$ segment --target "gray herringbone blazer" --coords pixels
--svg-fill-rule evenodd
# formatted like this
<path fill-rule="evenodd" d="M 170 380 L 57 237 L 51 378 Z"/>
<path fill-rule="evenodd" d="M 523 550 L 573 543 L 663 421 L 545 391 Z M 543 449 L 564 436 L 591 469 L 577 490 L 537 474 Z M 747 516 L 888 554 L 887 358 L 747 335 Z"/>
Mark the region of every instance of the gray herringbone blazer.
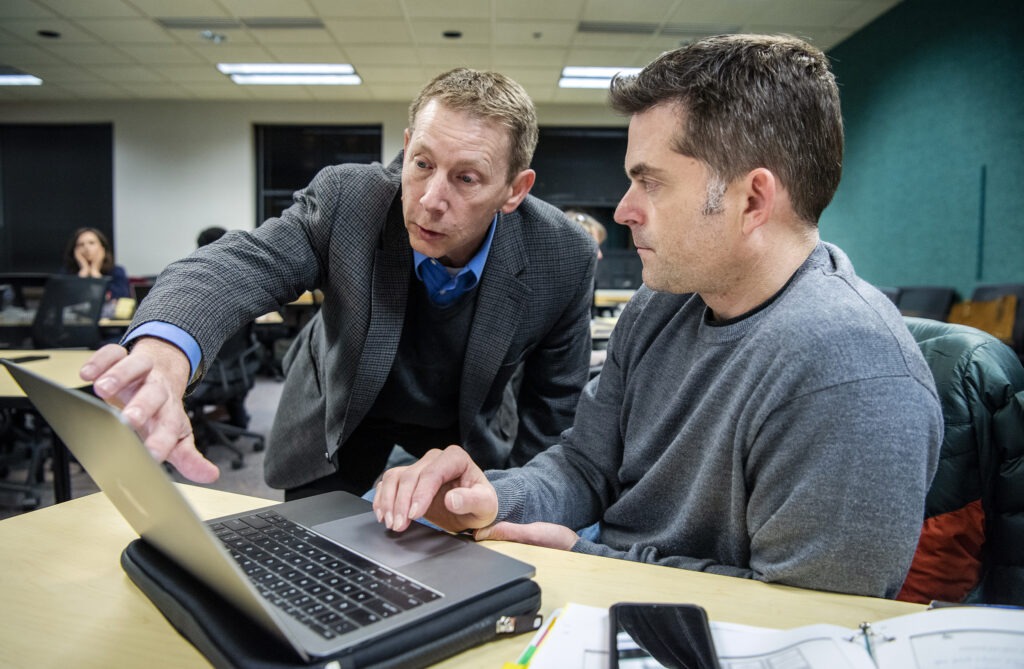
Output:
<path fill-rule="evenodd" d="M 401 154 L 389 165 L 341 165 L 324 168 L 283 214 L 251 232 L 233 232 L 166 268 L 134 318 L 133 327 L 150 320 L 168 321 L 192 334 L 202 349 L 204 363 L 214 358 L 223 341 L 241 326 L 315 288 L 323 290 L 321 349 L 302 373 L 307 378 L 301 392 L 282 397 L 276 421 L 294 426 L 289 430 L 276 430 L 264 463 L 268 484 L 291 488 L 334 472 L 334 456 L 361 421 L 373 404 L 388 375 L 397 349 L 405 312 L 413 256 L 399 208 Z M 482 279 L 465 356 L 460 391 L 459 424 L 464 446 L 484 468 L 518 465 L 557 440 L 561 431 L 571 426 L 578 395 L 587 377 L 590 345 L 589 319 L 596 254 L 591 238 L 555 208 L 529 196 L 516 211 L 500 217 Z M 517 399 L 519 424 L 512 452 L 487 426 L 497 410 L 509 378 L 521 363 L 524 375 Z"/>

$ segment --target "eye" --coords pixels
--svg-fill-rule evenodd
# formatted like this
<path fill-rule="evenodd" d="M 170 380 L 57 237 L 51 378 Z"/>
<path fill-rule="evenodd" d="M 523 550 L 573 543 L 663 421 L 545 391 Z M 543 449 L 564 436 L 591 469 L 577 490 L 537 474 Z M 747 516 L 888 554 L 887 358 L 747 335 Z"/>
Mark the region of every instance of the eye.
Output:
<path fill-rule="evenodd" d="M 476 180 L 473 176 L 469 175 L 461 175 L 457 178 L 461 183 L 468 184 L 472 184 L 476 182 Z"/>
<path fill-rule="evenodd" d="M 419 168 L 422 169 L 427 169 L 429 168 L 429 164 L 425 160 L 421 159 L 417 159 L 414 164 Z"/>

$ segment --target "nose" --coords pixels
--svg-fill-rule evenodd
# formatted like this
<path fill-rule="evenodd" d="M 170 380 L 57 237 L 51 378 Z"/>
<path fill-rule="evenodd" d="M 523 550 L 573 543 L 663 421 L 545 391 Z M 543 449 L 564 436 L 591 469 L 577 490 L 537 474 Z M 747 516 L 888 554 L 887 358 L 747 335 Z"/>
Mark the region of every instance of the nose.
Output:
<path fill-rule="evenodd" d="M 448 206 L 447 197 L 447 181 L 437 170 L 428 180 L 422 196 L 420 200 L 421 205 L 427 210 L 432 212 L 443 213 L 447 210 Z"/>
<path fill-rule="evenodd" d="M 632 183 L 629 188 L 620 201 L 617 206 L 613 216 L 614 221 L 619 224 L 631 227 L 640 223 L 641 213 L 640 209 L 634 204 L 634 191 L 637 186 Z"/>

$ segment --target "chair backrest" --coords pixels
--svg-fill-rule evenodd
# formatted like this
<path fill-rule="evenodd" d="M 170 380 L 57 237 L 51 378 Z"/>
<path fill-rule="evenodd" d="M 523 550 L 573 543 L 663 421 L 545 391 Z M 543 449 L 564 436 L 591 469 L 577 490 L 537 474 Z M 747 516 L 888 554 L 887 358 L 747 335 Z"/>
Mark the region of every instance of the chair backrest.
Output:
<path fill-rule="evenodd" d="M 1017 295 L 1017 308 L 1012 329 L 1012 346 L 1020 358 L 1024 361 L 1024 283 L 1010 283 L 1008 284 L 985 284 L 977 286 L 974 290 L 971 297 L 971 301 L 990 301 L 1008 295 Z"/>
<path fill-rule="evenodd" d="M 255 376 L 260 366 L 260 343 L 254 338 L 252 325 L 247 325 L 237 332 L 224 343 L 213 362 L 209 366 L 207 372 L 194 390 L 186 399 L 187 403 L 194 406 L 201 404 L 220 404 L 230 400 L 244 398 L 255 382 Z"/>
<path fill-rule="evenodd" d="M 899 288 L 896 304 L 899 310 L 904 316 L 917 317 L 940 321 L 945 321 L 952 305 L 956 298 L 955 288 L 943 286 L 910 286 Z"/>
<path fill-rule="evenodd" d="M 33 320 L 32 329 L 33 345 L 37 348 L 97 348 L 101 341 L 99 322 L 109 279 L 102 278 L 83 278 L 71 275 L 53 275 L 47 280 L 41 300 Z"/>
<path fill-rule="evenodd" d="M 994 603 L 1024 603 L 1024 525 L 1013 521 L 1024 513 L 1024 470 L 1019 463 L 1024 460 L 1024 368 L 1009 347 L 985 332 L 966 326 L 906 317 L 908 328 L 918 343 L 934 377 L 943 412 L 945 430 L 937 472 L 926 498 L 925 520 L 919 545 L 900 599 L 925 602 L 934 599 L 961 601 L 966 597 Z"/>

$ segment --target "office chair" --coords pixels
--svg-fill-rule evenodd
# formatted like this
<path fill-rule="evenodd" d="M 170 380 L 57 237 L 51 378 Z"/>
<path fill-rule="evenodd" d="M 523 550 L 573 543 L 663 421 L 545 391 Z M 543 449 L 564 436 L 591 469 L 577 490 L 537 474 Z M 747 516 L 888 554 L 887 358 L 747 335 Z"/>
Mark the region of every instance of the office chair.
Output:
<path fill-rule="evenodd" d="M 31 329 L 32 342 L 35 348 L 98 348 L 102 340 L 99 322 L 107 288 L 108 278 L 84 278 L 68 275 L 53 275 L 47 280 L 39 306 L 34 317 Z"/>
<path fill-rule="evenodd" d="M 1017 308 L 1012 329 L 1012 341 L 1010 345 L 1024 363 L 1024 283 L 1009 283 L 1007 284 L 985 284 L 977 286 L 974 290 L 971 297 L 971 301 L 987 301 L 997 299 L 1006 295 L 1017 295 Z"/>
<path fill-rule="evenodd" d="M 942 286 L 914 286 L 912 287 L 900 287 L 897 298 L 896 305 L 903 316 L 916 317 L 940 321 L 945 321 L 952 305 L 956 298 L 955 288 Z"/>
<path fill-rule="evenodd" d="M 204 453 L 213 446 L 223 447 L 235 455 L 230 464 L 234 470 L 244 466 L 244 455 L 238 444 L 239 439 L 244 437 L 253 441 L 254 451 L 262 451 L 265 445 L 265 436 L 248 430 L 242 425 L 247 419 L 229 415 L 229 407 L 233 405 L 241 409 L 241 405 L 255 381 L 255 375 L 261 364 L 261 344 L 254 338 L 251 325 L 244 328 L 230 338 L 224 345 L 193 392 L 185 397 L 185 407 L 191 421 L 197 448 Z M 220 419 L 235 419 L 235 424 Z"/>
<path fill-rule="evenodd" d="M 932 371 L 941 403 L 945 429 L 937 472 L 926 497 L 925 516 L 920 540 L 909 574 L 898 599 L 925 603 L 934 600 L 1024 605 L 1024 524 L 1019 522 L 1024 513 L 1024 470 L 1020 465 L 1024 458 L 1024 368 L 1009 347 L 987 333 L 967 326 L 914 318 L 904 318 Z"/>

